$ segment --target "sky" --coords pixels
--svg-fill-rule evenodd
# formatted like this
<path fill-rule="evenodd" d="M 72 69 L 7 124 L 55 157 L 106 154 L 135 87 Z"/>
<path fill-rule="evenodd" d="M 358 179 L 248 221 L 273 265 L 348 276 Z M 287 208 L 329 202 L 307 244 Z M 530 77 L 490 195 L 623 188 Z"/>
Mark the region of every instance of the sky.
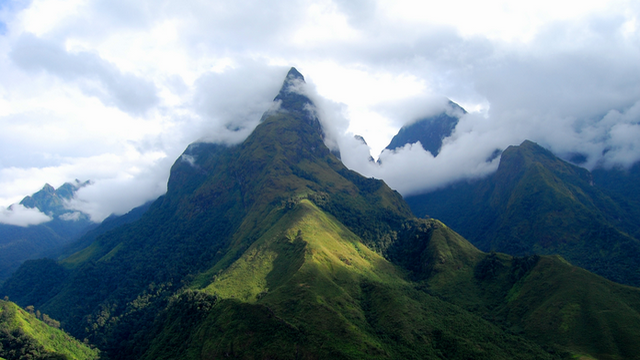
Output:
<path fill-rule="evenodd" d="M 25 226 L 49 220 L 48 216 L 13 205 L 49 183 L 56 188 L 66 182 L 91 180 L 92 185 L 80 189 L 69 207 L 89 214 L 97 222 L 112 213 L 121 214 L 165 193 L 170 167 L 190 142 L 199 141 L 240 143 L 257 124 L 262 113 L 269 108 L 289 68 L 295 66 L 304 76 L 331 145 L 340 148 L 344 164 L 365 175 L 382 179 L 404 195 L 430 191 L 454 182 L 488 175 L 497 168 L 499 158 L 487 162 L 493 152 L 529 139 L 568 159 L 580 154 L 582 167 L 628 167 L 640 158 L 640 1 L 478 1 L 336 0 L 273 0 L 268 7 L 258 1 L 82 0 L 0 0 L 0 222 Z M 446 98 L 468 110 L 436 158 L 413 144 L 393 152 L 381 151 L 403 125 L 446 110 Z M 367 161 L 370 155 L 381 160 L 381 165 Z M 361 134 L 368 145 L 353 138 Z"/>

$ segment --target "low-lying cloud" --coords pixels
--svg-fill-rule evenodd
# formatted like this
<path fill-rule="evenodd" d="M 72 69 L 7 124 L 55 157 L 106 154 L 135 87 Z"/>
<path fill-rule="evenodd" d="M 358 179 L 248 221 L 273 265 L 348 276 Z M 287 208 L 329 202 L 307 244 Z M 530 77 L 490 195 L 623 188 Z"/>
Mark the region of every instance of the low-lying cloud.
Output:
<path fill-rule="evenodd" d="M 582 118 L 570 116 L 559 116 L 558 112 L 529 111 L 524 107 L 491 110 L 487 115 L 479 112 L 464 114 L 458 113 L 460 120 L 451 136 L 444 139 L 440 153 L 436 157 L 424 150 L 420 143 L 410 144 L 395 150 L 384 150 L 379 156 L 379 162 L 371 161 L 371 149 L 344 128 L 344 106 L 321 98 L 311 85 L 305 92 L 316 102 L 316 111 L 329 137 L 325 140 L 330 147 L 337 143 L 343 162 L 350 168 L 366 176 L 382 179 L 391 187 L 405 196 L 432 191 L 456 182 L 485 177 L 497 170 L 500 158 L 497 154 L 512 145 L 518 145 L 525 140 L 532 140 L 551 150 L 560 157 L 591 170 L 597 167 L 618 167 L 627 168 L 640 160 L 640 101 L 623 110 L 609 110 L 604 117 Z M 404 110 L 404 114 L 411 114 L 404 121 L 408 126 L 417 118 L 423 118 L 450 111 L 445 101 L 433 98 L 422 102 L 406 102 L 411 105 Z M 426 110 L 419 116 L 421 108 Z"/>
<path fill-rule="evenodd" d="M 166 175 L 165 170 L 167 166 L 163 164 L 159 164 L 149 169 L 147 173 L 136 176 L 122 176 L 106 179 L 100 179 L 78 190 L 73 198 L 64 205 L 68 208 L 88 214 L 93 222 L 100 222 L 112 214 L 121 215 L 140 205 L 157 198 L 166 192 Z M 162 173 L 153 173 L 156 171 L 162 171 Z M 169 162 L 166 158 L 163 162 Z"/>
<path fill-rule="evenodd" d="M 212 71 L 205 73 L 195 82 L 192 106 L 196 114 L 198 123 L 191 131 L 193 139 L 198 141 L 226 143 L 231 144 L 241 142 L 250 134 L 260 121 L 262 114 L 273 106 L 273 100 L 280 88 L 289 68 L 282 66 L 271 66 L 251 60 L 246 60 L 237 64 L 232 68 L 220 73 Z"/>
<path fill-rule="evenodd" d="M 13 225 L 22 227 L 26 227 L 32 225 L 38 225 L 52 220 L 52 218 L 35 208 L 27 208 L 19 204 L 14 204 L 6 208 L 0 206 L 0 223 L 8 225 Z"/>
<path fill-rule="evenodd" d="M 6 25 L 0 40 L 0 196 L 8 204 L 42 187 L 43 183 L 61 184 L 76 178 L 93 180 L 95 184 L 82 190 L 73 205 L 99 220 L 113 212 L 122 213 L 165 192 L 170 166 L 190 142 L 198 141 L 239 143 L 256 127 L 263 112 L 269 109 L 289 67 L 296 66 L 311 84 L 322 90 L 320 95 L 310 92 L 330 147 L 339 148 L 344 163 L 367 176 L 381 178 L 405 195 L 434 189 L 455 181 L 484 176 L 496 169 L 497 159 L 487 161 L 496 150 L 530 139 L 588 168 L 630 165 L 639 159 L 640 34 L 637 30 L 640 4 L 630 1 L 587 5 L 558 15 L 559 9 L 541 9 L 538 4 L 505 8 L 493 2 L 457 11 L 458 4 L 443 3 L 437 8 L 411 3 L 375 1 L 273 1 L 268 9 L 252 0 L 238 2 L 164 1 L 162 5 L 146 0 L 132 2 L 86 1 L 61 4 L 44 0 L 35 2 L 11 2 L 0 6 L 0 23 Z M 379 153 L 401 126 L 437 113 L 447 97 L 469 110 L 435 159 L 416 145 Z M 353 137 L 362 134 L 375 151 Z M 380 165 L 370 161 L 370 156 L 383 160 Z M 492 15 L 496 21 L 475 21 Z"/>

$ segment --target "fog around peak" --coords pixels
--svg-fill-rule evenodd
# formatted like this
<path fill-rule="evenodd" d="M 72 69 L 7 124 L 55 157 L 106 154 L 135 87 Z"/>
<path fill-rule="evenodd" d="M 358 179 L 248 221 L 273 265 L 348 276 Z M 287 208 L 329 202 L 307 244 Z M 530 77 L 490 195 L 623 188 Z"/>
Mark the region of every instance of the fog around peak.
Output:
<path fill-rule="evenodd" d="M 578 7 L 567 1 L 508 4 L 504 1 L 423 3 L 378 0 L 370 2 L 318 1 L 274 1 L 268 8 L 252 0 L 240 2 L 162 1 L 108 2 L 97 0 L 61 2 L 42 0 L 27 2 L 0 2 L 0 205 L 8 206 L 39 190 L 45 182 L 56 186 L 75 179 L 91 179 L 94 183 L 80 190 L 70 206 L 89 213 L 96 222 L 113 213 L 120 214 L 164 194 L 171 165 L 191 142 L 204 141 L 232 144 L 240 142 L 258 125 L 263 113 L 274 106 L 273 100 L 291 66 L 305 76 L 329 147 L 339 147 L 344 164 L 366 175 L 381 178 L 403 194 L 428 191 L 448 183 L 486 175 L 495 170 L 497 160 L 486 161 L 496 151 L 529 139 L 586 168 L 627 166 L 639 160 L 640 62 L 640 3 L 633 1 L 587 2 Z M 389 152 L 381 152 L 401 127 L 440 111 L 448 98 L 467 110 L 435 159 L 415 145 Z M 368 145 L 354 139 L 360 134 Z M 369 160 L 381 158 L 381 166 Z"/>

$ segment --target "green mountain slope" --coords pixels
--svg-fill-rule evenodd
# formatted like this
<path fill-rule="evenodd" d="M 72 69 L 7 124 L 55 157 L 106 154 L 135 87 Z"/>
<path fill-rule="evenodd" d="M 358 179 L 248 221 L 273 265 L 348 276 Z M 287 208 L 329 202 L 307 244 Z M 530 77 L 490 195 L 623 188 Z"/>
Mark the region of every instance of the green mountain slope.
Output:
<path fill-rule="evenodd" d="M 434 293 L 442 294 L 445 299 L 458 304 L 504 328 L 510 333 L 521 334 L 542 344 L 554 344 L 558 350 L 599 359 L 638 359 L 640 346 L 637 340 L 640 329 L 640 290 L 614 283 L 571 265 L 559 257 L 546 257 L 512 258 L 502 255 L 488 256 L 474 268 L 474 276 L 458 277 L 458 283 L 450 282 L 447 287 L 432 287 Z M 481 270 L 490 268 L 493 272 L 480 275 Z M 485 299 L 482 303 L 476 302 L 478 298 Z M 526 272 L 519 274 L 524 265 Z M 533 266 L 529 271 L 526 266 Z"/>
<path fill-rule="evenodd" d="M 97 350 L 89 347 L 72 338 L 61 330 L 50 326 L 11 302 L 0 300 L 0 357 L 8 360 L 19 359 L 73 359 L 82 360 L 97 359 L 99 355 Z M 52 322 L 47 316 L 43 315 L 44 320 Z"/>
<path fill-rule="evenodd" d="M 591 174 L 586 170 L 572 165 L 559 159 L 548 151 L 528 140 L 519 146 L 504 150 L 498 171 L 485 179 L 453 185 L 445 189 L 426 194 L 408 197 L 407 202 L 418 216 L 428 215 L 440 219 L 459 232 L 482 250 L 504 252 L 515 255 L 535 254 L 560 254 L 572 263 L 617 282 L 638 286 L 640 282 L 640 242 L 629 234 L 635 234 L 640 228 L 639 219 L 622 203 L 615 201 L 593 183 Z"/>
<path fill-rule="evenodd" d="M 211 359 L 215 358 L 342 359 L 426 359 L 554 359 L 570 354 L 591 354 L 580 342 L 575 348 L 552 338 L 536 338 L 533 332 L 516 332 L 492 314 L 505 303 L 491 289 L 509 292 L 524 275 L 534 273 L 531 266 L 501 254 L 518 275 L 494 286 L 487 281 L 465 287 L 465 279 L 475 283 L 476 269 L 492 269 L 482 260 L 488 257 L 439 221 L 414 218 L 400 195 L 378 180 L 366 178 L 346 168 L 324 145 L 321 125 L 308 109 L 311 100 L 294 91 L 304 79 L 292 68 L 276 100 L 281 103 L 280 110 L 266 113 L 257 128 L 243 143 L 231 146 L 201 143 L 191 144 L 172 167 L 167 194 L 155 201 L 139 219 L 98 235 L 90 246 L 59 261 L 31 261 L 24 264 L 0 290 L 19 304 L 30 304 L 60 320 L 65 329 L 98 345 L 110 359 Z M 633 310 L 638 301 L 633 291 L 626 297 L 611 298 Z M 618 329 L 627 337 L 639 336 L 634 327 Z M 600 352 L 609 356 L 621 356 L 622 349 Z M 591 289 L 589 273 L 580 285 Z M 596 334 L 608 329 L 597 325 L 590 330 Z M 532 327 L 532 317 L 521 322 Z M 462 301 L 448 297 L 457 293 Z M 607 303 L 593 307 L 596 312 Z"/>
<path fill-rule="evenodd" d="M 212 277 L 206 276 L 211 282 L 201 290 L 209 296 L 211 310 L 193 325 L 187 327 L 191 336 L 180 338 L 185 329 L 177 323 L 186 316 L 167 315 L 171 327 L 164 327 L 155 335 L 145 359 L 170 359 L 179 356 L 186 359 L 202 359 L 204 354 L 212 358 L 227 356 L 245 358 L 341 358 L 346 359 L 381 358 L 491 358 L 495 359 L 526 358 L 552 358 L 536 345 L 516 336 L 507 335 L 490 323 L 457 307 L 415 290 L 411 283 L 404 279 L 401 271 L 378 254 L 365 247 L 358 237 L 306 198 L 290 209 L 275 210 L 282 215 L 274 225 L 258 239 L 228 268 Z M 170 308 L 169 312 L 180 310 Z"/>
<path fill-rule="evenodd" d="M 601 359 L 640 359 L 640 349 L 640 289 L 614 283 L 580 268 L 571 265 L 559 256 L 545 256 L 513 257 L 505 254 L 483 253 L 474 248 L 460 236 L 438 221 L 430 220 L 419 226 L 414 226 L 410 236 L 402 237 L 422 246 L 409 246 L 417 251 L 401 255 L 411 263 L 418 265 L 411 268 L 411 278 L 429 293 L 445 301 L 459 306 L 489 321 L 507 333 L 519 335 L 534 340 L 555 355 L 565 357 L 570 356 Z"/>

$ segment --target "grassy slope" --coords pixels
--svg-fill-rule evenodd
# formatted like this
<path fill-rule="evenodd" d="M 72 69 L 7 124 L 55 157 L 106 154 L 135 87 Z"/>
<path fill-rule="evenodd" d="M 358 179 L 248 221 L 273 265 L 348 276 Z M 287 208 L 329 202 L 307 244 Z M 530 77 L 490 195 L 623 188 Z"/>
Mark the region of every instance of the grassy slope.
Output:
<path fill-rule="evenodd" d="M 613 283 L 579 268 L 574 267 L 556 257 L 543 257 L 535 268 L 517 284 L 513 292 L 509 294 L 509 303 L 505 310 L 507 314 L 507 320 L 513 322 L 520 321 L 526 333 L 545 342 L 554 341 L 576 352 L 584 352 L 597 358 L 606 359 L 640 359 L 640 344 L 638 340 L 640 332 L 640 289 L 623 286 Z"/>
<path fill-rule="evenodd" d="M 551 348 L 579 356 L 590 356 L 600 359 L 640 359 L 640 344 L 637 340 L 640 335 L 640 289 L 617 284 L 568 263 L 558 256 L 516 258 L 503 254 L 485 254 L 467 248 L 459 236 L 446 227 L 440 226 L 430 235 L 435 248 L 453 249 L 458 248 L 458 253 L 467 253 L 463 262 L 453 263 L 445 258 L 440 264 L 440 271 L 431 271 L 424 282 L 429 292 L 447 301 L 458 305 L 498 325 L 510 333 L 521 334 Z"/>
<path fill-rule="evenodd" d="M 52 328 L 25 311 L 12 302 L 4 301 L 0 300 L 0 317 L 3 321 L 0 326 L 7 330 L 21 329 L 27 336 L 33 339 L 48 352 L 66 355 L 70 359 L 76 359 L 81 360 L 98 358 L 98 351 L 90 348 L 58 329 Z"/>
<path fill-rule="evenodd" d="M 405 280 L 402 272 L 378 254 L 365 247 L 358 237 L 308 200 L 303 200 L 291 210 L 276 210 L 283 216 L 229 267 L 211 279 L 202 291 L 214 296 L 218 301 L 196 326 L 192 336 L 184 341 L 188 346 L 178 349 L 189 359 L 207 359 L 225 355 L 243 358 L 341 358 L 350 359 L 373 358 L 490 358 L 494 359 L 527 358 L 551 358 L 534 344 L 515 336 L 506 334 L 496 327 L 476 316 L 415 289 L 410 281 Z M 178 332 L 184 325 L 178 325 L 177 315 L 157 336 L 145 358 L 150 359 L 170 358 L 177 356 L 170 331 Z"/>

